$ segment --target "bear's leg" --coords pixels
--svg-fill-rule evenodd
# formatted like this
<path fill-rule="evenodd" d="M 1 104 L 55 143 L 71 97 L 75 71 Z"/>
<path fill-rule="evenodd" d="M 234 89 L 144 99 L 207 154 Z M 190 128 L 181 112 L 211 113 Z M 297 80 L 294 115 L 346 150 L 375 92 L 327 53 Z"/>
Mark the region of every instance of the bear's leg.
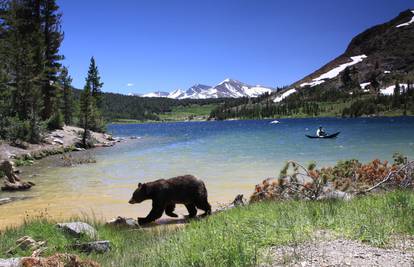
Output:
<path fill-rule="evenodd" d="M 189 213 L 188 217 L 191 218 L 195 217 L 197 215 L 197 211 L 196 206 L 195 204 L 187 204 L 185 205 Z"/>
<path fill-rule="evenodd" d="M 208 202 L 207 199 L 201 199 L 203 200 L 199 200 L 196 204 L 197 208 L 201 209 L 202 210 L 206 212 L 200 216 L 210 215 L 211 213 L 211 206 Z"/>
<path fill-rule="evenodd" d="M 149 223 L 161 217 L 165 209 L 166 208 L 162 205 L 154 205 L 154 203 L 152 209 L 150 212 L 145 218 L 138 218 L 138 222 L 140 225 Z"/>
<path fill-rule="evenodd" d="M 168 206 L 167 204 L 165 211 L 166 215 L 167 215 L 171 217 L 178 217 L 178 215 L 174 213 L 175 208 L 175 204 L 169 204 Z"/>

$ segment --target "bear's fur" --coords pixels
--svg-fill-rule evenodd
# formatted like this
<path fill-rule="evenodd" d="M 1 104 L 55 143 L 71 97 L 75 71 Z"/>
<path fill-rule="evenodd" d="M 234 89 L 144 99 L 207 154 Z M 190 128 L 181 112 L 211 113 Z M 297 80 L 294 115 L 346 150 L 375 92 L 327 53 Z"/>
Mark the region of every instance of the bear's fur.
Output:
<path fill-rule="evenodd" d="M 164 211 L 169 217 L 178 217 L 178 215 L 174 213 L 175 205 L 178 204 L 184 204 L 188 210 L 190 218 L 197 216 L 197 208 L 203 210 L 207 216 L 211 213 L 211 206 L 208 202 L 207 197 L 207 190 L 203 181 L 192 175 L 186 175 L 165 179 L 161 179 L 151 182 L 139 184 L 132 197 L 129 201 L 130 204 L 140 203 L 151 198 L 152 202 L 152 209 L 146 218 L 138 218 L 138 223 L 141 225 L 154 221 L 162 216 Z"/>

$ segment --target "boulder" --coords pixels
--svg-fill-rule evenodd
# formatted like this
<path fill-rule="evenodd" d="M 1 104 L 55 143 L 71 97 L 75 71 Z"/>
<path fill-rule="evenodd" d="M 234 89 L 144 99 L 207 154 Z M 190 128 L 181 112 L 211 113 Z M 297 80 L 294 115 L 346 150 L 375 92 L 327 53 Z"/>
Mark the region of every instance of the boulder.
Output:
<path fill-rule="evenodd" d="M 0 259 L 0 267 L 18 267 L 22 266 L 21 263 L 21 258 L 11 258 L 9 259 Z"/>
<path fill-rule="evenodd" d="M 54 137 L 53 142 L 56 143 L 63 145 L 64 144 L 63 140 L 56 138 L 55 139 Z"/>
<path fill-rule="evenodd" d="M 92 239 L 96 238 L 97 234 L 95 228 L 88 224 L 83 222 L 71 222 L 69 223 L 59 223 L 58 222 L 57 227 L 72 235 L 76 237 L 80 237 L 82 235 L 86 235 Z"/>
<path fill-rule="evenodd" d="M 107 222 L 106 221 L 106 225 L 121 227 L 140 227 L 136 219 L 128 218 L 119 216 Z"/>
<path fill-rule="evenodd" d="M 31 188 L 35 184 L 31 182 L 26 182 L 22 181 L 18 175 L 16 173 L 14 166 L 12 162 L 8 160 L 4 160 L 0 162 L 0 170 L 4 175 L 4 186 L 0 188 L 4 191 L 9 191 L 26 190 Z"/>
<path fill-rule="evenodd" d="M 105 253 L 109 251 L 110 249 L 110 241 L 106 240 L 102 241 L 98 241 L 85 243 L 77 244 L 73 245 L 73 248 L 78 250 L 82 252 L 89 253 L 95 252 L 96 253 Z"/>
<path fill-rule="evenodd" d="M 64 135 L 60 133 L 55 133 L 54 132 L 53 137 L 58 138 L 64 138 Z"/>

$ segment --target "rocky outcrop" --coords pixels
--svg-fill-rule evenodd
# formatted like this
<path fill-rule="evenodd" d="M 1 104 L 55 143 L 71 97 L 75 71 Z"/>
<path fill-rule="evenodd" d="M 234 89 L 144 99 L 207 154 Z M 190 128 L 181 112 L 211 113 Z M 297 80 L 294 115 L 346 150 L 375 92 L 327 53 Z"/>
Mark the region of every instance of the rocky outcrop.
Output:
<path fill-rule="evenodd" d="M 35 184 L 31 182 L 26 182 L 22 181 L 18 175 L 17 175 L 12 162 L 8 160 L 3 160 L 0 164 L 0 172 L 2 172 L 4 176 L 4 186 L 0 188 L 2 189 L 0 190 L 6 191 L 10 191 L 27 190 L 31 188 Z"/>

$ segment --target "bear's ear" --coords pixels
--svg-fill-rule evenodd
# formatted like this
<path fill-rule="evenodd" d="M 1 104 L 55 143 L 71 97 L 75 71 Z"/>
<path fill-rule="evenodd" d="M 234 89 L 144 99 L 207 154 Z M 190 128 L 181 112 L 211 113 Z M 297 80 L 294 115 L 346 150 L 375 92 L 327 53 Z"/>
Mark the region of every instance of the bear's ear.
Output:
<path fill-rule="evenodd" d="M 142 185 L 142 183 L 138 183 L 138 187 L 139 189 Z"/>

